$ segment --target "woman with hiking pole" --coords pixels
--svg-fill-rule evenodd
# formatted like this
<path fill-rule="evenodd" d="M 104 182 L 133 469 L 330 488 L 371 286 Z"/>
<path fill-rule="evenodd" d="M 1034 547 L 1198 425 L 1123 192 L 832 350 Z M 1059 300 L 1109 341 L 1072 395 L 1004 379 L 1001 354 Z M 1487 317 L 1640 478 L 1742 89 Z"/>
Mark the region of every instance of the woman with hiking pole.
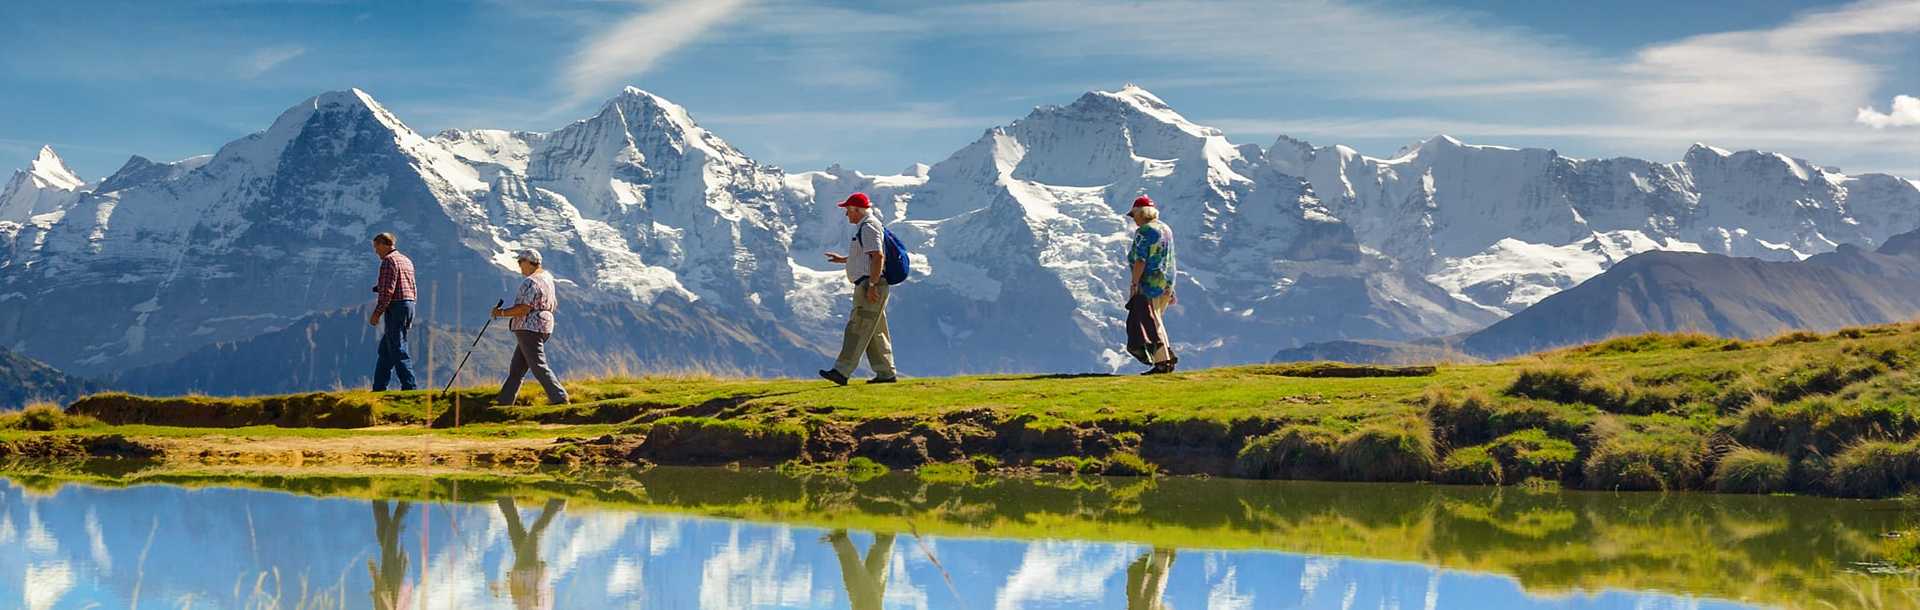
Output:
<path fill-rule="evenodd" d="M 517 293 L 514 305 L 506 309 L 494 308 L 490 314 L 496 318 L 510 318 L 509 328 L 515 336 L 516 346 L 508 375 L 496 399 L 498 405 L 514 405 L 523 376 L 530 370 L 546 391 L 550 404 L 568 404 L 568 394 L 547 363 L 543 344 L 550 338 L 555 326 L 554 310 L 558 302 L 553 275 L 542 269 L 542 257 L 538 251 L 529 249 L 518 253 L 517 262 L 524 279 Z"/>

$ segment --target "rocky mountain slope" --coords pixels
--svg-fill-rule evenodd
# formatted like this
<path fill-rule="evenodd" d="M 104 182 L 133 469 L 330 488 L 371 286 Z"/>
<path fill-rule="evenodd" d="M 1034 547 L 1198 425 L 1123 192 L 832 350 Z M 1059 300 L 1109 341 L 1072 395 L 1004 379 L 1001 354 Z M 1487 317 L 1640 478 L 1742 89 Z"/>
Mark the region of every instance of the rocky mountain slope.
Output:
<path fill-rule="evenodd" d="M 101 384 L 67 375 L 41 362 L 0 348 L 0 410 L 17 409 L 34 402 L 44 401 L 62 404 L 86 394 L 103 390 Z"/>
<path fill-rule="evenodd" d="M 1887 175 L 1852 175 L 1784 155 L 1754 151 L 1732 152 L 1696 143 L 1679 162 L 1663 163 L 1627 158 L 1583 160 L 1565 157 L 1552 150 L 1469 145 L 1441 135 L 1386 159 L 1366 158 L 1343 146 L 1318 147 L 1282 137 L 1269 152 L 1278 171 L 1308 178 L 1331 214 L 1348 222 L 1364 246 L 1384 253 L 1458 296 L 1492 310 L 1513 313 L 1595 275 L 1633 254 L 1652 251 L 1703 252 L 1776 261 L 1798 260 L 1848 244 L 1872 248 L 1896 234 L 1920 227 L 1920 183 Z"/>
<path fill-rule="evenodd" d="M 1920 315 L 1920 231 L 1896 236 L 1875 252 L 1849 245 L 1802 261 L 1783 262 L 1697 253 L 1659 252 L 1636 255 L 1574 288 L 1552 296 L 1514 316 L 1465 337 L 1459 346 L 1472 353 L 1486 357 L 1501 357 L 1620 336 L 1652 332 L 1696 331 L 1725 337 L 1758 338 L 1793 330 L 1830 331 L 1845 327 L 1904 321 Z"/>

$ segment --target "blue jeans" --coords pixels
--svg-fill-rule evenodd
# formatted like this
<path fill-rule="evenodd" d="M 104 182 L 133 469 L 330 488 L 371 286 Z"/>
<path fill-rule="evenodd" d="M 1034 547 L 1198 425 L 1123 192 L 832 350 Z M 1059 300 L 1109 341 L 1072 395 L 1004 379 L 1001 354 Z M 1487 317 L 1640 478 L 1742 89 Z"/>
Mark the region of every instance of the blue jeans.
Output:
<path fill-rule="evenodd" d="M 383 316 L 383 332 L 379 347 L 378 358 L 372 384 L 373 392 L 385 391 L 388 387 L 391 373 L 397 372 L 402 391 L 417 389 L 416 379 L 408 363 L 410 359 L 407 349 L 407 339 L 414 313 L 414 301 L 391 301 Z"/>

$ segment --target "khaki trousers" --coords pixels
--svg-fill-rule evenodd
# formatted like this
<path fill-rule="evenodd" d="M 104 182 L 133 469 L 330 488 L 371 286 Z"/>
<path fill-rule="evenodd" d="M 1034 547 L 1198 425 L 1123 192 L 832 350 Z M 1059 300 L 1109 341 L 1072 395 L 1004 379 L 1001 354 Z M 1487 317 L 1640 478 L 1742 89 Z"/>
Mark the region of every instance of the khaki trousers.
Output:
<path fill-rule="evenodd" d="M 833 369 L 850 378 L 858 367 L 861 356 L 865 355 L 872 370 L 878 377 L 892 377 L 896 375 L 889 331 L 887 325 L 886 306 L 890 297 L 890 286 L 881 280 L 877 284 L 879 295 L 879 302 L 870 302 L 866 297 L 867 287 L 865 283 L 854 286 L 853 308 L 845 329 L 842 347 Z"/>
<path fill-rule="evenodd" d="M 1167 363 L 1173 359 L 1172 342 L 1165 326 L 1165 313 L 1172 300 L 1171 292 L 1149 300 L 1149 307 L 1153 311 L 1158 333 L 1162 340 L 1160 346 L 1150 356 L 1155 364 Z"/>

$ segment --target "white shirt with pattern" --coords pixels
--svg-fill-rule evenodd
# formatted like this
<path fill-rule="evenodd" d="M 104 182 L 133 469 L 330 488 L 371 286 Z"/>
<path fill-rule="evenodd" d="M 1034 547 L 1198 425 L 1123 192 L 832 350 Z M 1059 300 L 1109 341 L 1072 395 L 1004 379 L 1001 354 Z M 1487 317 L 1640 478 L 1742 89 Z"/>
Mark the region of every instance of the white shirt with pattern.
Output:
<path fill-rule="evenodd" d="M 524 330 L 546 334 L 554 333 L 555 321 L 553 312 L 557 305 L 557 295 L 553 276 L 544 269 L 526 277 L 517 292 L 514 306 L 525 305 L 532 307 L 533 311 L 524 316 L 510 319 L 509 329 L 516 331 Z"/>

